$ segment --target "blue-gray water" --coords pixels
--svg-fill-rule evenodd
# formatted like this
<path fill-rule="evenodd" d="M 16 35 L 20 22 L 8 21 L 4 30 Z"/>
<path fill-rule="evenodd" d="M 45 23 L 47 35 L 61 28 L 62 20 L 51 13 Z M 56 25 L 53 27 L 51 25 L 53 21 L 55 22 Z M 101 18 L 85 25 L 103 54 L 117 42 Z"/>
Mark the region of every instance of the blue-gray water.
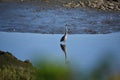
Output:
<path fill-rule="evenodd" d="M 40 4 L 28 3 L 0 3 L 0 31 L 13 32 L 24 32 L 41 33 L 48 33 L 53 34 L 64 33 L 64 28 L 65 24 L 68 24 L 69 26 L 69 33 L 73 34 L 88 33 L 93 33 L 95 34 L 100 33 L 107 33 L 116 32 L 120 31 L 120 12 L 119 12 L 101 11 L 92 9 L 80 8 L 75 8 L 67 9 L 62 7 L 58 8 L 48 9 L 44 9 Z"/>
<path fill-rule="evenodd" d="M 54 34 L 42 34 L 24 33 L 16 33 L 0 32 L 0 50 L 7 51 L 13 53 L 13 55 L 17 57 L 18 59 L 23 60 L 29 59 L 34 65 L 34 60 L 38 60 L 42 59 L 52 61 L 52 62 L 65 64 L 66 60 L 70 66 L 71 65 L 77 69 L 77 68 L 81 68 L 84 70 L 89 70 L 93 68 L 99 61 L 101 59 L 106 57 L 104 56 L 111 55 L 114 59 L 114 65 L 115 69 L 119 69 L 120 65 L 120 61 L 119 63 L 120 57 L 120 32 L 116 33 L 106 34 L 93 34 L 95 35 L 87 34 L 80 34 L 68 35 L 68 38 L 66 44 L 66 58 L 64 52 L 65 51 L 62 51 L 60 44 L 60 38 L 63 36 L 59 34 L 52 35 Z"/>

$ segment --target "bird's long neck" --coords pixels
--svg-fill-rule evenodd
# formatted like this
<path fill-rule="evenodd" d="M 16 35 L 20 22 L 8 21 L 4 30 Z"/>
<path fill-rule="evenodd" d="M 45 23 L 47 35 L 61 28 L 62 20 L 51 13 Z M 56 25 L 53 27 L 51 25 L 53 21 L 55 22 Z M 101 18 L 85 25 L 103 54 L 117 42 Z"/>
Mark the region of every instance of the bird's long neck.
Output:
<path fill-rule="evenodd" d="M 67 35 L 67 25 L 65 28 L 65 35 Z"/>

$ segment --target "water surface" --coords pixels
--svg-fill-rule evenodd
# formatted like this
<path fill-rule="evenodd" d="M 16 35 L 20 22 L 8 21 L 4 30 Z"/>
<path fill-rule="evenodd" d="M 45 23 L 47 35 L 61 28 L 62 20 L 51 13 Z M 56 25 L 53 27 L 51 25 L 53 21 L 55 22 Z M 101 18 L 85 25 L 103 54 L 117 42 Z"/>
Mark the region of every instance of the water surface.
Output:
<path fill-rule="evenodd" d="M 60 38 L 63 36 L 59 34 L 42 34 L 24 33 L 16 33 L 0 32 L 0 50 L 7 51 L 13 53 L 13 55 L 17 57 L 18 59 L 23 60 L 29 59 L 34 65 L 34 63 L 35 60 L 40 60 L 42 59 L 52 61 L 52 62 L 66 64 L 66 63 L 76 68 L 77 69 L 81 68 L 84 70 L 89 70 L 93 68 L 99 61 L 99 60 L 103 59 L 107 56 L 111 56 L 112 54 L 111 61 L 114 57 L 114 67 L 115 69 L 119 69 L 120 65 L 120 61 L 119 63 L 120 57 L 120 32 L 116 33 L 106 34 L 93 34 L 95 35 L 87 34 L 80 34 L 68 35 L 68 38 L 66 44 L 61 44 L 60 42 Z"/>
<path fill-rule="evenodd" d="M 96 34 L 99 33 L 107 33 L 116 32 L 120 31 L 120 12 L 119 12 L 101 11 L 92 9 L 80 8 L 69 8 L 67 9 L 62 7 L 58 8 L 49 9 L 45 9 L 41 6 L 38 6 L 41 4 L 27 3 L 0 3 L 0 31 L 15 32 L 24 32 L 41 33 L 45 33 L 56 34 L 64 33 L 64 28 L 65 24 L 68 24 L 69 26 L 69 33 L 73 34 L 88 33 Z M 44 4 L 43 6 L 45 7 Z"/>

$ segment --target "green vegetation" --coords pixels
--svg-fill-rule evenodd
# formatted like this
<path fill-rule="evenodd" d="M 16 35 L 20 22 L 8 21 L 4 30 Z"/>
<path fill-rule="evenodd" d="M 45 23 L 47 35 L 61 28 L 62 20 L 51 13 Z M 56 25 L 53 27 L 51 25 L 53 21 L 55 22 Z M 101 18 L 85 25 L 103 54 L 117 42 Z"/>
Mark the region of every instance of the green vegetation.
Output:
<path fill-rule="evenodd" d="M 59 64 L 59 66 L 53 63 L 43 63 L 38 66 L 36 72 L 37 70 L 37 80 L 71 80 L 72 71 L 68 68 L 69 67 L 61 66 Z"/>
<path fill-rule="evenodd" d="M 23 62 L 24 61 L 19 60 L 11 54 L 12 53 L 0 51 L 0 80 L 70 80 L 71 72 L 73 71 L 69 70 L 71 69 L 67 67 L 62 65 L 57 65 L 54 63 L 48 62 L 44 62 L 44 61 L 39 63 L 37 67 L 33 67 L 31 63 L 27 60 Z"/>
<path fill-rule="evenodd" d="M 0 68 L 0 80 L 35 80 L 35 71 L 32 69 L 26 69 L 28 68 L 24 69 L 23 67 L 19 67 L 19 68 L 15 66 L 5 66 L 2 68 Z"/>
<path fill-rule="evenodd" d="M 111 72 L 112 62 L 113 61 L 112 57 L 108 57 L 108 56 L 104 58 L 102 58 L 102 61 L 98 62 L 92 71 L 88 74 L 82 74 L 84 73 L 88 73 L 86 72 L 80 72 L 78 71 L 80 70 L 76 70 L 79 72 L 77 72 L 73 70 L 75 69 L 71 68 L 66 64 L 67 65 L 55 64 L 55 63 L 43 60 L 41 61 L 43 62 L 37 62 L 36 66 L 33 67 L 31 63 L 28 60 L 23 62 L 24 61 L 21 61 L 14 57 L 11 53 L 5 52 L 0 51 L 0 80 L 76 80 L 76 76 L 77 78 L 77 80 L 120 80 L 120 73 L 113 73 Z"/>
<path fill-rule="evenodd" d="M 0 51 L 0 80 L 35 80 L 35 70 L 31 63 L 28 61 L 27 60 L 23 62 L 24 61 L 19 60 L 11 54 L 12 53 Z"/>

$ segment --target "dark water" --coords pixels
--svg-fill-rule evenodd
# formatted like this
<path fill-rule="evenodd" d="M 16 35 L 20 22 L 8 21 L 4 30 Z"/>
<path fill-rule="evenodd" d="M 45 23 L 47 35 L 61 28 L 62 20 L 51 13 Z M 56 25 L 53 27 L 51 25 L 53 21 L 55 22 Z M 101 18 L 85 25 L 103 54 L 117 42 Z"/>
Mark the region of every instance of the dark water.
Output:
<path fill-rule="evenodd" d="M 120 33 L 102 34 L 97 34 L 93 35 L 87 34 L 82 34 L 68 35 L 68 38 L 66 44 L 61 44 L 60 42 L 60 38 L 63 36 L 59 34 L 51 35 L 53 34 L 42 34 L 24 33 L 14 33 L 0 32 L 0 50 L 12 52 L 11 53 L 19 59 L 22 60 L 24 60 L 29 59 L 35 66 L 35 63 L 34 62 L 38 60 L 46 60 L 57 63 L 58 64 L 68 64 L 68 65 L 73 67 L 78 70 L 78 69 L 82 68 L 82 70 L 87 70 L 87 72 L 88 72 L 93 69 L 96 64 L 98 64 L 99 61 L 102 60 L 108 56 L 110 56 L 110 60 L 113 60 L 113 67 L 116 71 L 119 70 L 120 64 Z"/>
<path fill-rule="evenodd" d="M 94 34 L 99 33 L 107 33 L 116 32 L 120 31 L 120 12 L 113 12 L 101 11 L 89 9 L 82 9 L 78 8 L 70 9 L 66 9 L 62 7 L 58 8 L 48 9 L 44 9 L 40 6 L 34 4 L 28 3 L 0 3 L 0 31 L 13 32 L 21 32 L 46 33 L 54 34 L 59 33 L 63 33 L 65 24 L 68 24 L 69 26 L 69 33 L 73 34 L 86 33 L 90 33 Z"/>

